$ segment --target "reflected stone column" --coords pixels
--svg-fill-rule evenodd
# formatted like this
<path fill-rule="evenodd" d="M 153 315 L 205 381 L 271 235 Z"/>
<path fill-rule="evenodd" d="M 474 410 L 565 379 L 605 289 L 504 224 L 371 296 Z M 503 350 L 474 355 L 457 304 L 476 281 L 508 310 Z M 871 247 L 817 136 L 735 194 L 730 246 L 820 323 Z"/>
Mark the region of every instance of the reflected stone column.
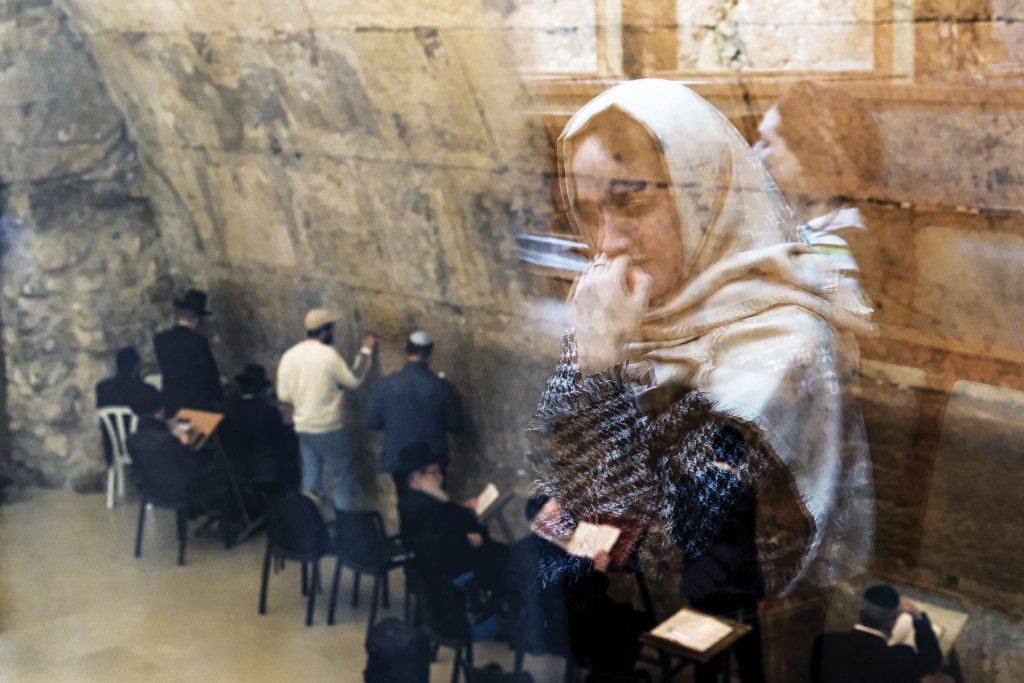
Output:
<path fill-rule="evenodd" d="M 633 78 L 661 71 L 675 71 L 677 67 L 679 40 L 676 13 L 676 0 L 626 0 L 621 6 L 622 32 L 622 67 L 626 76 Z"/>

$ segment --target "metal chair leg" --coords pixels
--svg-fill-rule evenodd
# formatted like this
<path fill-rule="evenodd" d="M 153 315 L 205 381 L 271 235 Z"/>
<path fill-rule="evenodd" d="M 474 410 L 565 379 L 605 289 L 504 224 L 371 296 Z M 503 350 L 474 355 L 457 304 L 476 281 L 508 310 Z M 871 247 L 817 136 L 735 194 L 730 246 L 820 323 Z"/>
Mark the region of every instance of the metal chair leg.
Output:
<path fill-rule="evenodd" d="M 335 622 L 335 612 L 339 590 L 340 579 L 342 572 L 342 564 L 340 558 L 337 558 L 333 575 L 329 601 L 328 616 L 327 624 L 332 626 Z"/>
<path fill-rule="evenodd" d="M 185 553 L 188 531 L 188 525 L 187 508 L 181 507 L 176 510 L 176 521 L 178 540 L 179 543 L 177 564 L 180 566 L 185 564 Z"/>
<path fill-rule="evenodd" d="M 266 614 L 266 606 L 269 577 L 272 555 L 270 542 L 268 541 L 264 559 L 262 567 L 262 571 L 259 602 L 258 611 L 259 614 Z"/>
<path fill-rule="evenodd" d="M 374 581 L 371 602 L 367 633 L 369 633 L 369 629 L 372 628 L 375 622 L 378 610 L 378 606 L 381 600 L 381 579 L 380 575 L 376 575 Z"/>
<path fill-rule="evenodd" d="M 404 598 L 404 619 L 407 623 L 411 623 L 410 619 L 412 610 L 411 600 L 411 596 L 408 585 L 408 581 L 406 581 L 405 591 Z"/>
<path fill-rule="evenodd" d="M 451 683 L 458 683 L 462 659 L 462 645 L 454 647 L 454 657 L 452 673 Z"/>
<path fill-rule="evenodd" d="M 141 556 L 141 550 L 146 512 L 146 505 L 147 501 L 145 495 L 140 497 L 140 507 L 137 527 L 134 556 L 137 558 Z"/>
<path fill-rule="evenodd" d="M 315 586 L 319 580 L 319 562 L 314 562 L 312 569 L 312 585 L 309 590 L 306 623 L 307 626 L 312 626 L 313 622 L 313 616 L 315 604 L 315 599 L 317 592 Z"/>
<path fill-rule="evenodd" d="M 107 475 L 106 496 L 106 506 L 109 510 L 113 508 L 114 500 L 114 495 L 115 481 L 114 483 L 115 473 L 114 467 L 112 464 L 108 469 Z"/>
<path fill-rule="evenodd" d="M 357 571 L 355 574 L 353 589 L 352 600 L 351 604 L 354 609 L 358 607 L 360 584 L 361 574 Z"/>
<path fill-rule="evenodd" d="M 308 570 L 307 563 L 303 561 L 301 564 L 301 591 L 302 595 L 308 595 Z"/>

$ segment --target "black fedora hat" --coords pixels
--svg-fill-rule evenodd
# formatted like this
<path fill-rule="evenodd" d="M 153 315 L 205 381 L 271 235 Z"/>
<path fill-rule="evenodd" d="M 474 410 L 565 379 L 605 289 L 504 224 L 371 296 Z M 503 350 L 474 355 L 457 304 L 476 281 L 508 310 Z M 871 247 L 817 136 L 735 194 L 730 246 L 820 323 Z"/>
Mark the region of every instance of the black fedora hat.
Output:
<path fill-rule="evenodd" d="M 406 473 L 411 473 L 424 468 L 431 464 L 440 463 L 440 457 L 434 454 L 426 443 L 422 442 L 415 442 L 405 446 L 399 450 L 398 458 L 400 470 Z"/>
<path fill-rule="evenodd" d="M 244 367 L 241 373 L 235 376 L 235 380 L 241 390 L 245 393 L 256 393 L 272 384 L 267 378 L 265 369 L 262 365 L 256 364 L 249 364 Z"/>
<path fill-rule="evenodd" d="M 189 289 L 185 293 L 181 299 L 177 299 L 173 302 L 177 308 L 188 310 L 199 316 L 207 316 L 212 315 L 212 312 L 206 309 L 207 298 L 207 294 L 201 290 Z"/>

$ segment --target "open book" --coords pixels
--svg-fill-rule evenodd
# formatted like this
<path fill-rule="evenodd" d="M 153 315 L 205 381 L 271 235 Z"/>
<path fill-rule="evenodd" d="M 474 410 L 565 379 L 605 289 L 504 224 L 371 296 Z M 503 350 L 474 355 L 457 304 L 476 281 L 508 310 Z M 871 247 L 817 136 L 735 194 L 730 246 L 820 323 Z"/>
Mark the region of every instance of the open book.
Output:
<path fill-rule="evenodd" d="M 706 652 L 722 641 L 734 632 L 734 627 L 728 623 L 706 614 L 687 608 L 682 608 L 671 617 L 654 628 L 650 633 L 654 637 L 673 643 L 682 647 L 699 653 Z"/>
<path fill-rule="evenodd" d="M 476 513 L 478 517 L 484 516 L 489 508 L 500 498 L 500 492 L 494 483 L 488 483 L 477 497 Z"/>
<path fill-rule="evenodd" d="M 600 552 L 610 553 L 621 533 L 620 529 L 614 526 L 606 524 L 597 524 L 581 521 L 570 534 L 560 536 L 558 531 L 535 523 L 531 527 L 534 533 L 565 550 L 569 554 L 592 559 Z"/>
<path fill-rule="evenodd" d="M 919 600 L 913 600 L 914 604 L 928 616 L 943 655 L 948 655 L 968 618 L 968 613 L 946 608 Z M 901 613 L 893 628 L 889 644 L 893 645 L 904 644 L 916 648 L 916 636 L 913 624 L 913 619 L 908 613 Z"/>
<path fill-rule="evenodd" d="M 594 524 L 582 520 L 577 526 L 573 534 L 561 546 L 568 553 L 580 557 L 593 558 L 600 552 L 610 553 L 619 537 L 621 530 L 617 527 L 605 524 Z"/>

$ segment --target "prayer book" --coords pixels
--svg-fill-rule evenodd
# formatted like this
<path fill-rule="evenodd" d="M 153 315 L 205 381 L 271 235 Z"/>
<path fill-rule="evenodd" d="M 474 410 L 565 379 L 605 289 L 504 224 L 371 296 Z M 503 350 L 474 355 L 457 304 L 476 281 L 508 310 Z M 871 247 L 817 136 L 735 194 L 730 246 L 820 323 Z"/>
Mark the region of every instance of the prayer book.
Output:
<path fill-rule="evenodd" d="M 619 537 L 621 530 L 614 526 L 606 524 L 594 524 L 582 520 L 577 526 L 571 537 L 561 546 L 570 554 L 582 557 L 593 558 L 600 552 L 610 553 Z"/>
<path fill-rule="evenodd" d="M 734 626 L 722 620 L 688 608 L 682 608 L 671 617 L 654 628 L 649 634 L 654 637 L 669 642 L 696 653 L 707 652 L 733 634 Z"/>
<path fill-rule="evenodd" d="M 948 655 L 968 618 L 967 613 L 941 607 L 937 605 L 918 600 L 913 600 L 914 604 L 923 612 L 927 614 L 943 655 Z M 915 635 L 912 616 L 904 612 L 898 618 L 893 628 L 889 644 L 894 645 L 904 644 L 916 648 Z"/>
<path fill-rule="evenodd" d="M 496 485 L 492 483 L 488 483 L 477 497 L 476 513 L 478 517 L 484 516 L 488 509 L 499 499 L 500 493 Z"/>

